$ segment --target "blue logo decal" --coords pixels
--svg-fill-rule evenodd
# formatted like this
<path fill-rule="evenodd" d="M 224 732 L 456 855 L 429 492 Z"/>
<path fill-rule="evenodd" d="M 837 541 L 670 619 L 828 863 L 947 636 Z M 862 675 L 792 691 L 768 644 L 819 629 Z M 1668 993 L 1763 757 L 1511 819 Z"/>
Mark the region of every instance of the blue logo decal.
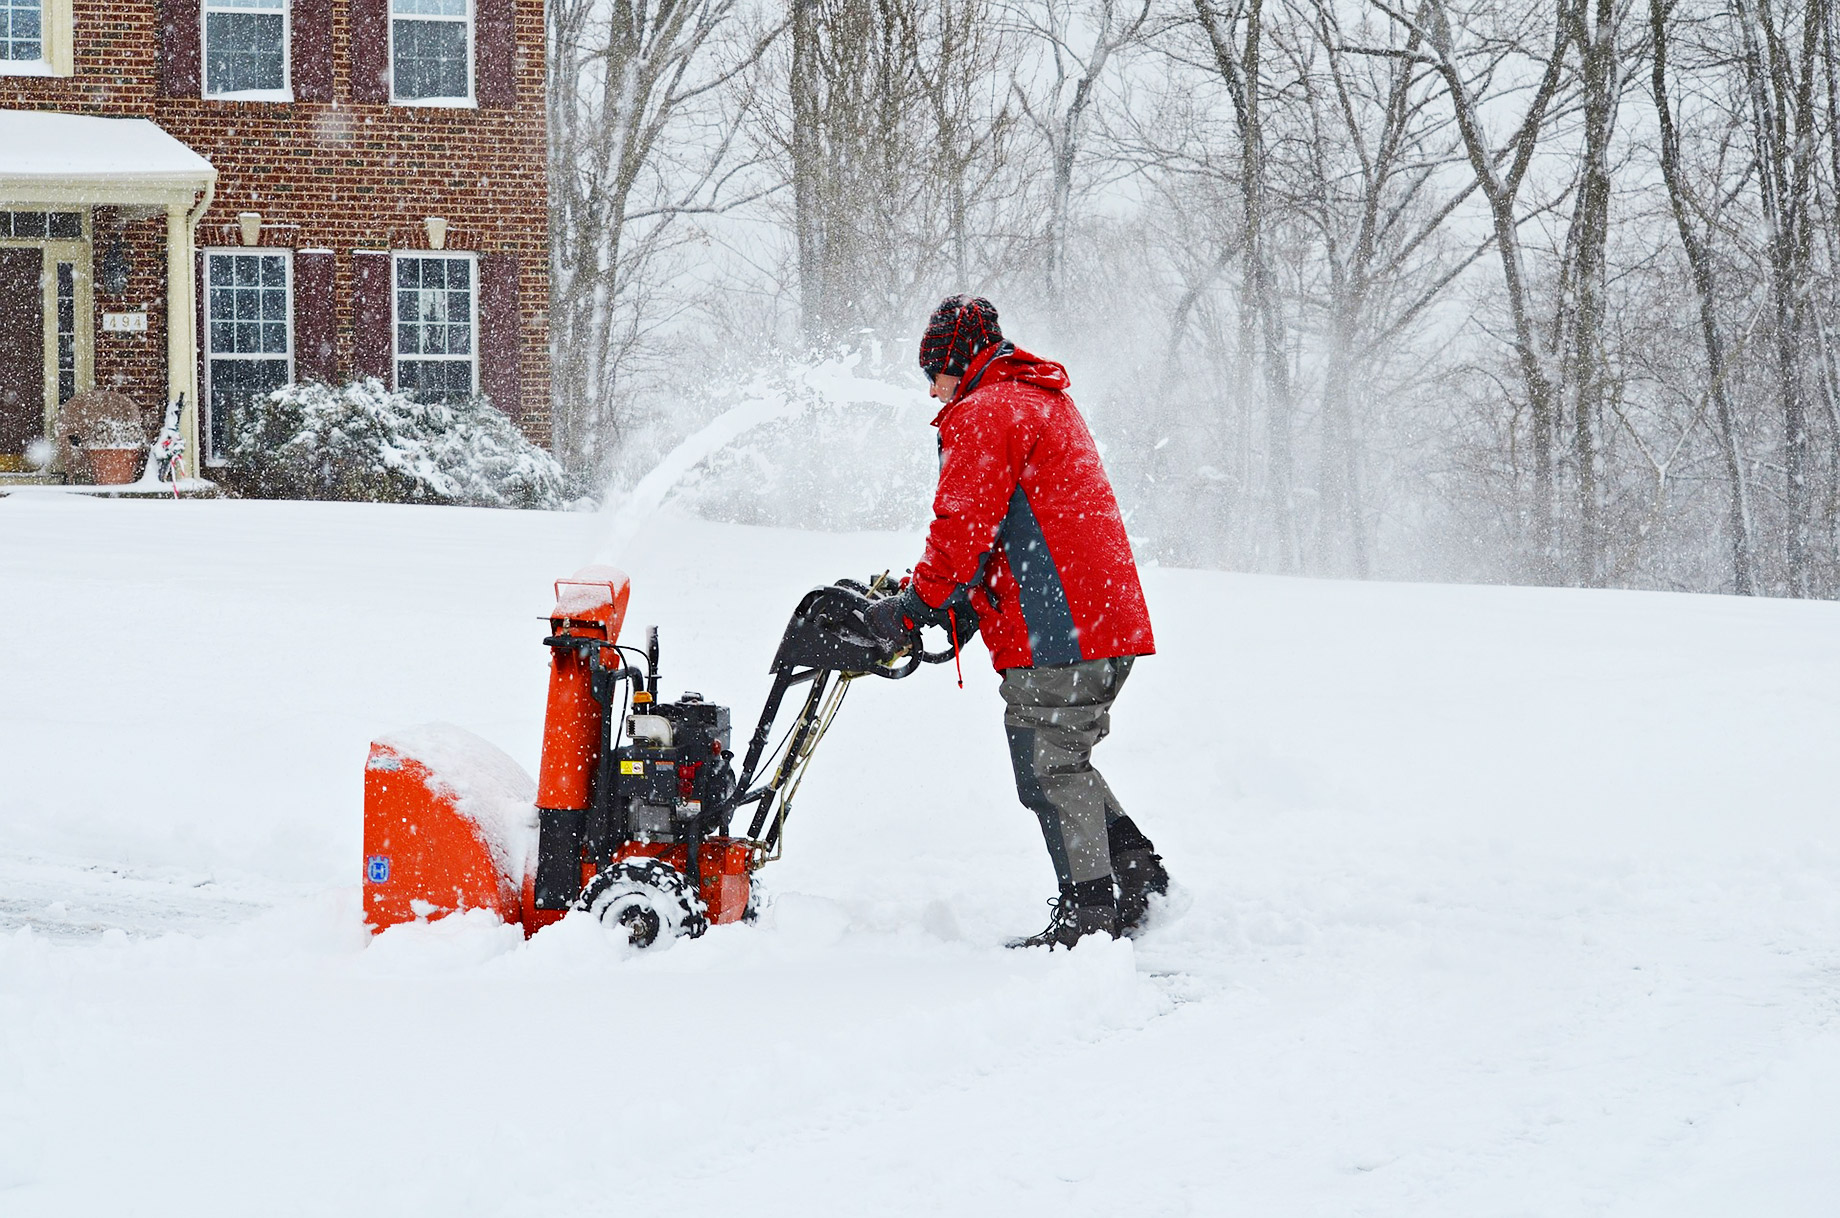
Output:
<path fill-rule="evenodd" d="M 368 856 L 366 862 L 366 877 L 369 883 L 380 884 L 388 882 L 390 871 L 390 861 L 388 856 Z"/>

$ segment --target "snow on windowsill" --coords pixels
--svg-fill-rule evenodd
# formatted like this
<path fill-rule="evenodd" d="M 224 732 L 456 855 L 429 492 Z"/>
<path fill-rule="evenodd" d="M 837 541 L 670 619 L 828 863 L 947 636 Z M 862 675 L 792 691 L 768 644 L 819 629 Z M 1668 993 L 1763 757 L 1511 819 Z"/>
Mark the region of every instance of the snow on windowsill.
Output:
<path fill-rule="evenodd" d="M 229 92 L 208 93 L 203 96 L 208 101 L 292 103 L 294 98 L 290 88 L 279 90 L 249 90 Z"/>
<path fill-rule="evenodd" d="M 0 60 L 0 76 L 17 76 L 58 77 L 62 75 L 46 59 L 36 60 Z"/>
<path fill-rule="evenodd" d="M 478 109 L 476 100 L 472 98 L 393 98 L 391 102 L 392 106 L 439 108 L 455 108 Z"/>

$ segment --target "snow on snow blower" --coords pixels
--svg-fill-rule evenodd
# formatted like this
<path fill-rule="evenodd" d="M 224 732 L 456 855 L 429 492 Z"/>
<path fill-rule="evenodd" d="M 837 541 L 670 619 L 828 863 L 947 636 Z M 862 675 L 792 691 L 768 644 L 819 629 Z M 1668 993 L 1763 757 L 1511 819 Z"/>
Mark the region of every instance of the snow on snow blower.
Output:
<path fill-rule="evenodd" d="M 894 650 L 874 641 L 863 623 L 873 599 L 898 590 L 880 578 L 871 585 L 846 580 L 808 592 L 793 613 L 770 668 L 775 678 L 737 774 L 729 709 L 688 691 L 671 703 L 659 702 L 659 638 L 652 626 L 643 651 L 619 643 L 630 591 L 628 577 L 612 567 L 591 566 L 558 583 L 547 638 L 551 669 L 538 781 L 491 743 L 451 725 L 430 725 L 381 738 L 371 744 L 364 794 L 365 918 L 372 930 L 472 909 L 488 910 L 532 934 L 573 910 L 589 911 L 641 948 L 750 916 L 757 910 L 753 873 L 779 856 L 785 823 L 807 766 L 853 679 L 866 673 L 893 680 L 952 657 L 952 651 L 926 652 L 917 633 Z M 804 698 L 774 749 L 767 748 L 788 693 L 804 684 Z M 745 834 L 732 831 L 738 813 L 752 807 Z"/>

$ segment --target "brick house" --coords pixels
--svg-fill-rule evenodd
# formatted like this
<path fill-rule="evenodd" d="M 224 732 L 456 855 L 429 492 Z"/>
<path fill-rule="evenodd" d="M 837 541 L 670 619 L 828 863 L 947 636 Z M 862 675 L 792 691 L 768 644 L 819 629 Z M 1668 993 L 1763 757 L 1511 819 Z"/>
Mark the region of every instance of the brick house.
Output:
<path fill-rule="evenodd" d="M 338 382 L 363 374 L 434 397 L 484 391 L 538 441 L 549 433 L 543 0 L 0 0 L 0 470 L 22 468 L 24 447 L 50 428 L 60 403 L 89 386 L 121 390 L 151 412 L 184 396 L 189 467 L 218 460 L 234 413 L 255 395 L 296 379 Z"/>

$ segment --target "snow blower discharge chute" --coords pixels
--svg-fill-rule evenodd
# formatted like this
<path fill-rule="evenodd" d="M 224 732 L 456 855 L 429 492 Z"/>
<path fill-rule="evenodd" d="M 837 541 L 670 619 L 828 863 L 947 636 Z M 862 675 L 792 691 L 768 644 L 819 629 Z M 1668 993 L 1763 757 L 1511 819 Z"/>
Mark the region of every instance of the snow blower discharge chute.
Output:
<path fill-rule="evenodd" d="M 628 577 L 612 567 L 592 566 L 556 583 L 556 604 L 549 617 L 550 678 L 538 781 L 489 742 L 448 724 L 414 729 L 373 741 L 366 769 L 364 807 L 364 917 L 371 930 L 471 909 L 489 910 L 531 934 L 574 910 L 588 911 L 641 947 L 752 916 L 758 904 L 752 875 L 779 855 L 784 825 L 807 766 L 853 679 L 866 673 L 895 680 L 952 657 L 952 651 L 926 652 L 917 633 L 893 650 L 875 642 L 863 621 L 870 603 L 897 590 L 879 578 L 873 586 L 846 580 L 813 590 L 800 600 L 772 662 L 773 685 L 737 773 L 729 709 L 688 691 L 669 704 L 659 701 L 659 632 L 651 627 L 643 651 L 619 643 L 630 591 Z M 803 700 L 773 750 L 768 747 L 787 694 L 803 684 Z M 736 816 L 751 807 L 744 834 L 733 831 Z"/>

